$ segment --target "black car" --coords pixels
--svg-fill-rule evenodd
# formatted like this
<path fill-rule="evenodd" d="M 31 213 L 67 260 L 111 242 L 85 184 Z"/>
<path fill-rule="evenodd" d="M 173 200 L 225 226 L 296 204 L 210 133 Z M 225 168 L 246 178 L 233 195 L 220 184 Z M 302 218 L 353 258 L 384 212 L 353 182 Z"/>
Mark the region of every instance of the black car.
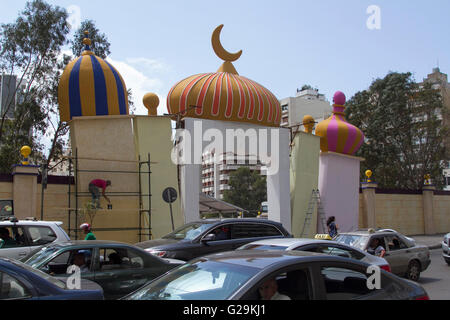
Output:
<path fill-rule="evenodd" d="M 103 288 L 105 299 L 116 299 L 126 295 L 142 286 L 149 281 L 163 274 L 169 270 L 183 263 L 182 261 L 169 261 L 159 258 L 148 253 L 143 250 L 132 245 L 118 242 L 108 241 L 73 241 L 47 245 L 26 260 L 25 263 L 31 267 L 59 277 L 70 277 L 67 273 L 69 266 L 73 265 L 76 256 L 82 254 L 85 266 L 81 274 L 82 279 L 87 279 L 95 282 Z"/>
<path fill-rule="evenodd" d="M 263 294 L 267 299 L 278 300 L 429 300 L 426 292 L 420 285 L 401 278 L 383 270 L 379 274 L 379 282 L 372 280 L 373 273 L 369 264 L 346 258 L 315 253 L 295 251 L 278 251 L 242 250 L 215 254 L 195 259 L 178 268 L 174 269 L 124 298 L 126 300 L 261 300 Z M 267 294 L 267 285 L 274 282 L 276 286 L 269 298 Z"/>
<path fill-rule="evenodd" d="M 80 290 L 73 290 L 69 289 L 65 279 L 58 279 L 31 267 L 16 260 L 4 258 L 0 258 L 0 300 L 103 300 L 103 290 L 99 285 L 91 281 L 85 279 L 81 279 L 80 284 Z"/>
<path fill-rule="evenodd" d="M 276 238 L 293 237 L 284 228 L 281 223 L 268 220 L 256 219 L 225 219 L 221 220 L 203 220 L 186 224 L 173 232 L 157 240 L 152 240 L 138 243 L 135 245 L 151 253 L 160 257 L 177 259 L 186 261 L 201 256 L 214 253 L 233 250 L 245 244 L 255 241 L 265 239 Z"/>

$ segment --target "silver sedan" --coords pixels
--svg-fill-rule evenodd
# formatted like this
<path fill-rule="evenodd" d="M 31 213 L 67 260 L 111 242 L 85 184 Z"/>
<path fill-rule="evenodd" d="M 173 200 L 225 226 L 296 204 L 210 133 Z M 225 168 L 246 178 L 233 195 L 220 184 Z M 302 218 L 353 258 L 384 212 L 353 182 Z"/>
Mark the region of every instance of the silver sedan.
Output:
<path fill-rule="evenodd" d="M 330 240 L 322 240 L 299 238 L 280 238 L 278 239 L 269 239 L 257 241 L 241 246 L 236 250 L 284 250 L 303 251 L 321 253 L 334 256 L 338 256 L 362 261 L 372 265 L 380 266 L 380 268 L 390 272 L 391 270 L 389 263 L 383 258 L 375 256 L 356 248 Z"/>
<path fill-rule="evenodd" d="M 339 234 L 335 239 L 338 242 L 358 248 L 365 251 L 369 249 L 369 245 L 373 239 L 378 239 L 380 244 L 386 252 L 384 257 L 389 263 L 394 274 L 405 277 L 411 280 L 416 281 L 420 278 L 420 274 L 428 268 L 431 262 L 429 250 L 427 246 L 416 244 L 398 232 L 386 231 L 357 231 Z"/>

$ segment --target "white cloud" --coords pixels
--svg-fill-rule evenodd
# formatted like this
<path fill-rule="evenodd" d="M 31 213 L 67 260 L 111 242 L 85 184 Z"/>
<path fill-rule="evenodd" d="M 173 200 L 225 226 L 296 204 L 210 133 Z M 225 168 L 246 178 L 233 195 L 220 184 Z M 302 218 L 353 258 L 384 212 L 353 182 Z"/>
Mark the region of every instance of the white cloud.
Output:
<path fill-rule="evenodd" d="M 143 104 L 142 100 L 145 94 L 151 92 L 157 94 L 160 100 L 160 104 L 158 108 L 158 114 L 162 114 L 166 112 L 166 97 L 162 95 L 165 85 L 164 81 L 159 78 L 151 78 L 147 73 L 149 68 L 158 68 L 161 70 L 164 68 L 169 68 L 168 66 L 155 60 L 152 60 L 144 58 L 130 58 L 123 61 L 114 60 L 110 58 L 106 59 L 116 68 L 123 78 L 128 89 L 132 88 L 133 99 L 136 109 L 135 114 L 140 115 L 147 115 L 148 111 Z M 130 64 L 139 64 L 148 70 L 141 71 Z"/>
<path fill-rule="evenodd" d="M 151 59 L 141 57 L 139 58 L 128 58 L 127 57 L 126 62 L 131 65 L 146 69 L 146 71 L 160 73 L 164 73 L 168 72 L 172 70 L 171 66 L 170 66 L 163 62 L 159 60 Z"/>
<path fill-rule="evenodd" d="M 81 9 L 79 6 L 75 5 L 69 5 L 71 6 L 67 7 L 68 16 L 67 21 L 70 26 L 70 30 L 72 31 L 76 30 L 81 27 Z"/>

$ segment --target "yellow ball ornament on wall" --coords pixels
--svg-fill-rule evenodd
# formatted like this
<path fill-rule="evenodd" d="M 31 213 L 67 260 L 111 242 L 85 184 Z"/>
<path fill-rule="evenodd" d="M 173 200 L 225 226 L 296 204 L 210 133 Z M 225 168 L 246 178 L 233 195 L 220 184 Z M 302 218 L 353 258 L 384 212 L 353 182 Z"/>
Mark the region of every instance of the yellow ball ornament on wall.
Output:
<path fill-rule="evenodd" d="M 148 115 L 151 116 L 157 116 L 157 109 L 159 105 L 160 101 L 158 96 L 156 94 L 152 93 L 147 93 L 143 98 L 143 102 L 144 106 L 148 109 Z"/>
<path fill-rule="evenodd" d="M 29 165 L 29 163 L 28 158 L 31 153 L 31 148 L 28 146 L 23 146 L 20 151 L 21 155 L 24 157 L 24 161 L 22 161 L 22 165 Z"/>

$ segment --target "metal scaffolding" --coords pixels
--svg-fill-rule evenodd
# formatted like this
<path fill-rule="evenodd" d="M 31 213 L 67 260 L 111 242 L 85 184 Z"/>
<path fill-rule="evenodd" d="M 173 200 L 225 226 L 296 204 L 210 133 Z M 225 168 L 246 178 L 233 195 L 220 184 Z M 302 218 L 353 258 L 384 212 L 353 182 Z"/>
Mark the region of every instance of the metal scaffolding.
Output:
<path fill-rule="evenodd" d="M 78 223 L 78 215 L 80 208 L 79 198 L 91 198 L 91 192 L 80 192 L 80 174 L 87 173 L 100 173 L 127 174 L 137 174 L 139 181 L 139 190 L 136 192 L 122 191 L 124 192 L 108 192 L 108 196 L 113 197 L 138 197 L 139 201 L 139 208 L 135 210 L 139 211 L 139 223 L 138 227 L 118 228 L 95 228 L 99 231 L 127 231 L 134 230 L 138 231 L 139 242 L 142 241 L 142 236 L 148 236 L 151 240 L 152 236 L 151 216 L 152 212 L 151 175 L 151 168 L 152 162 L 149 153 L 146 161 L 141 161 L 140 155 L 138 161 L 116 160 L 93 158 L 78 158 L 78 149 L 75 149 L 75 155 L 71 154 L 68 158 L 69 162 L 69 177 L 74 177 L 74 190 L 72 190 L 72 185 L 69 181 L 68 188 L 68 232 L 70 237 L 74 234 L 75 240 L 78 240 Z M 101 170 L 83 169 L 79 168 L 79 160 L 107 161 L 110 162 L 126 162 L 138 164 L 138 171 L 112 170 Z M 142 194 L 142 184 L 148 181 L 148 194 Z M 148 227 L 144 228 L 141 221 L 147 216 L 148 218 Z M 144 197 L 148 197 L 148 208 L 144 208 Z M 72 195 L 75 199 L 75 207 L 72 209 Z M 75 217 L 74 228 L 71 223 L 73 213 Z M 148 177 L 146 180 L 141 177 L 146 174 Z M 144 166 L 147 166 L 147 171 L 143 171 Z M 130 211 L 128 208 L 126 211 Z"/>

